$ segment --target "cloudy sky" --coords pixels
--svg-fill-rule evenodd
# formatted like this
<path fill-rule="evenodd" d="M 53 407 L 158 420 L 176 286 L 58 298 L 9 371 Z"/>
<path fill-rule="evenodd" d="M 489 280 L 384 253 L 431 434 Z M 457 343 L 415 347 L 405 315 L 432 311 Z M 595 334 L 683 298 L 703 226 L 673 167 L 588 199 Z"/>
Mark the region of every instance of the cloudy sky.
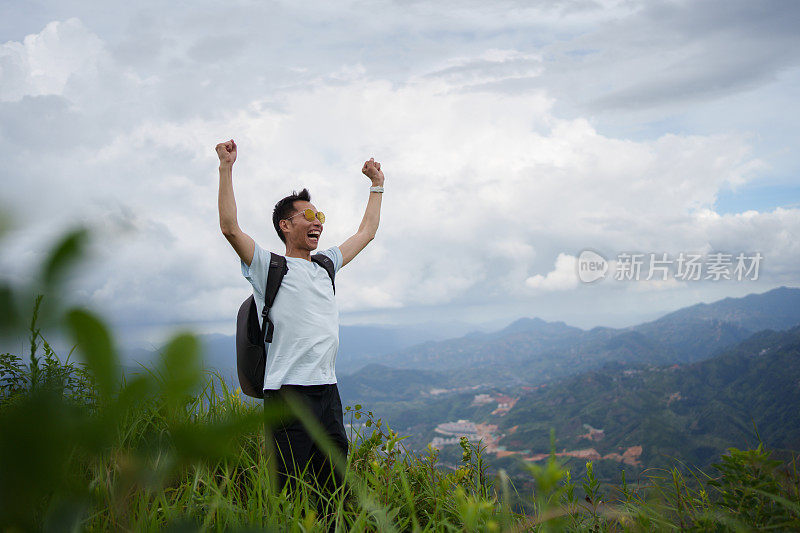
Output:
<path fill-rule="evenodd" d="M 189 323 L 201 331 L 233 332 L 236 309 L 250 291 L 237 257 L 218 230 L 216 143 L 234 137 L 240 149 L 233 176 L 240 226 L 265 248 L 283 252 L 270 220 L 273 203 L 294 189 L 309 187 L 314 204 L 328 215 L 320 247 L 337 246 L 357 229 L 368 195 L 368 181 L 359 171 L 365 159 L 375 156 L 386 173 L 386 189 L 378 238 L 336 278 L 342 323 L 487 322 L 534 316 L 582 326 L 634 324 L 685 305 L 800 284 L 800 131 L 797 101 L 800 84 L 800 4 L 793 1 L 617 1 L 613 0 L 458 2 L 94 2 L 5 0 L 0 8 L 0 154 L 3 163 L 0 205 L 14 223 L 1 242 L 0 265 L 5 276 L 21 282 L 29 279 L 56 236 L 79 222 L 93 228 L 93 258 L 70 284 L 75 298 L 99 309 L 119 328 L 157 328 L 164 324 Z M 616 260 L 620 253 L 664 254 L 673 259 L 681 253 L 763 255 L 757 280 L 643 280 L 615 280 Z M 575 258 L 589 248 L 612 262 L 607 277 L 592 284 L 579 282 Z"/>

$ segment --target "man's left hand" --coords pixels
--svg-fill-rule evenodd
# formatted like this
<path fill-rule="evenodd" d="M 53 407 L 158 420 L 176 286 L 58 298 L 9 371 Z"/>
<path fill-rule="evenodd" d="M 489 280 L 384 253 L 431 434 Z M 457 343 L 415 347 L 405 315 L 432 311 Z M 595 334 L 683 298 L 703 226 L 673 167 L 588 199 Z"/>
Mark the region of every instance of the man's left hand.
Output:
<path fill-rule="evenodd" d="M 384 183 L 384 175 L 381 170 L 381 166 L 379 162 L 375 162 L 373 157 L 367 160 L 362 168 L 362 173 L 366 175 L 371 181 L 373 186 L 382 186 Z"/>

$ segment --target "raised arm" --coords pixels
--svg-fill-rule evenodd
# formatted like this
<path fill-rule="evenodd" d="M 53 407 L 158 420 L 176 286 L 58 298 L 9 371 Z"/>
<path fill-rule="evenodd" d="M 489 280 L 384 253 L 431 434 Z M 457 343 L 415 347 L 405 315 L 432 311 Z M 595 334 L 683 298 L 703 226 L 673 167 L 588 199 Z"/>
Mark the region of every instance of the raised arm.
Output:
<path fill-rule="evenodd" d="M 375 236 L 379 225 L 382 193 L 378 192 L 370 192 L 364 216 L 357 232 L 343 243 L 339 247 L 343 257 L 342 267 L 355 257 Z M 374 157 L 369 159 L 362 168 L 362 172 L 370 179 L 372 186 L 378 186 L 382 187 L 384 184 L 384 177 L 383 173 L 380 169 L 380 163 L 374 161 Z"/>
<path fill-rule="evenodd" d="M 255 246 L 253 239 L 239 228 L 237 217 L 237 212 L 232 183 L 232 167 L 237 155 L 236 143 L 232 139 L 215 146 L 220 162 L 219 171 L 220 179 L 219 186 L 218 205 L 221 231 L 239 256 L 249 267 L 252 262 Z"/>

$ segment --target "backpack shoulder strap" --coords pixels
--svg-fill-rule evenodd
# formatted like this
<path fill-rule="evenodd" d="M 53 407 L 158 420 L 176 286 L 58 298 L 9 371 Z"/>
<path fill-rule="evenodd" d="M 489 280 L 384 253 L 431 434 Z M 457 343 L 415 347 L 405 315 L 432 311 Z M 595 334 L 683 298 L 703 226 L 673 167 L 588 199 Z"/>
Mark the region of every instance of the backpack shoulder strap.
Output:
<path fill-rule="evenodd" d="M 274 325 L 272 321 L 269 317 L 269 312 L 273 304 L 284 275 L 289 271 L 285 257 L 271 252 L 267 280 L 264 295 L 265 304 L 262 313 L 262 331 L 266 343 L 271 343 L 273 337 Z"/>
<path fill-rule="evenodd" d="M 323 267 L 327 272 L 331 280 L 333 289 L 335 295 L 335 267 L 333 261 L 326 254 L 318 253 L 311 255 L 311 260 Z"/>

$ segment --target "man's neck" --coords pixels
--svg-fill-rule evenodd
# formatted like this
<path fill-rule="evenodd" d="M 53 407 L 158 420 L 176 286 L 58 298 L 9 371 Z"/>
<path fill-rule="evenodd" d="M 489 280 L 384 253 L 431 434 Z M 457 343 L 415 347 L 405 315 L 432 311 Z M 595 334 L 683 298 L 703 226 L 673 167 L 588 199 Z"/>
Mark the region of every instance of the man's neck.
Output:
<path fill-rule="evenodd" d="M 310 250 L 291 247 L 287 244 L 286 250 L 285 257 L 289 257 L 298 258 L 310 261 L 310 254 L 311 256 Z"/>

